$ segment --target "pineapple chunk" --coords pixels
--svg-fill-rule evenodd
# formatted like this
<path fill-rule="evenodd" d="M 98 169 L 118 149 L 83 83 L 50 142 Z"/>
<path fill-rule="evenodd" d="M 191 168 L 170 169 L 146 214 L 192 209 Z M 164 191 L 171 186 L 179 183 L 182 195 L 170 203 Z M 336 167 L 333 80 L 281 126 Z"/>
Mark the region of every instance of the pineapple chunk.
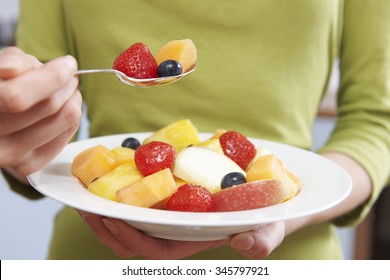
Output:
<path fill-rule="evenodd" d="M 88 190 L 93 193 L 97 195 L 114 201 L 118 201 L 117 199 L 116 192 L 121 189 L 130 185 L 143 177 L 137 168 L 133 159 L 133 161 L 119 166 L 110 172 L 99 178 L 88 185 Z"/>
<path fill-rule="evenodd" d="M 210 137 L 210 139 L 219 139 L 221 135 L 225 133 L 226 132 L 228 132 L 224 129 L 218 129 L 213 136 Z"/>
<path fill-rule="evenodd" d="M 210 149 L 219 153 L 224 154 L 221 146 L 219 141 L 219 137 L 224 133 L 227 131 L 223 129 L 218 129 L 215 134 L 210 137 L 210 138 L 203 141 L 195 144 L 194 146 L 202 147 Z"/>
<path fill-rule="evenodd" d="M 201 142 L 194 145 L 195 146 L 200 147 L 207 148 L 219 153 L 223 154 L 223 150 L 220 144 L 219 139 L 208 139 L 206 140 Z"/>
<path fill-rule="evenodd" d="M 175 148 L 176 152 L 177 153 L 184 148 L 188 146 L 199 142 L 199 137 L 197 128 L 193 125 L 191 121 L 187 119 L 183 119 L 170 124 L 160 129 L 155 132 L 149 137 L 144 140 L 143 143 L 144 144 L 154 141 L 158 141 L 165 142 L 171 145 Z"/>
<path fill-rule="evenodd" d="M 154 173 L 139 180 L 128 186 L 117 191 L 117 197 L 120 202 L 131 205 L 135 206 L 146 207 L 151 207 L 161 201 L 167 198 L 177 191 L 177 186 L 175 182 L 174 178 L 169 168 Z"/>
<path fill-rule="evenodd" d="M 78 154 L 74 159 L 71 166 L 71 170 L 72 174 L 78 178 L 84 185 L 84 186 L 88 186 L 92 181 L 99 177 L 100 177 L 114 169 L 116 165 L 115 155 L 107 148 L 102 145 L 98 145 L 87 149 Z"/>
<path fill-rule="evenodd" d="M 197 56 L 197 50 L 192 40 L 188 39 L 184 39 L 182 40 L 174 40 L 169 42 L 162 47 L 157 53 L 155 57 L 158 64 L 164 61 L 169 60 L 176 60 L 182 65 L 183 69 L 183 74 L 189 70 L 196 64 Z"/>
<path fill-rule="evenodd" d="M 114 155 L 115 159 L 117 163 L 117 166 L 122 165 L 126 163 L 132 162 L 134 160 L 134 156 L 135 150 L 125 147 L 120 146 L 111 150 Z"/>

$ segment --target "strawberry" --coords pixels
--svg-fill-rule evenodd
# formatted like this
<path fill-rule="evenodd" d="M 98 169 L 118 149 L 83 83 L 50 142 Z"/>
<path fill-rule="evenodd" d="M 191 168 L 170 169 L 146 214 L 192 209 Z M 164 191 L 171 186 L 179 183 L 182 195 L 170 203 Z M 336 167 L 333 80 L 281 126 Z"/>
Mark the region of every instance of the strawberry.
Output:
<path fill-rule="evenodd" d="M 170 197 L 167 203 L 167 209 L 173 211 L 196 212 L 215 212 L 215 203 L 210 192 L 205 188 L 201 186 L 197 185 L 186 184 L 179 187 L 177 191 Z"/>
<path fill-rule="evenodd" d="M 135 43 L 126 50 L 119 55 L 115 60 L 112 68 L 122 72 L 128 76 L 133 78 L 142 79 L 153 78 L 157 77 L 157 71 L 158 65 L 154 57 L 146 45 L 142 43 Z"/>
<path fill-rule="evenodd" d="M 219 139 L 224 154 L 240 166 L 245 171 L 249 164 L 256 155 L 256 149 L 254 145 L 243 135 L 235 131 L 228 131 L 221 135 Z"/>
<path fill-rule="evenodd" d="M 139 146 L 135 152 L 134 157 L 135 163 L 138 169 L 143 176 L 147 176 L 167 168 L 173 169 L 174 164 L 176 156 L 174 147 L 167 143 L 158 141 L 152 141 L 152 142 Z"/>

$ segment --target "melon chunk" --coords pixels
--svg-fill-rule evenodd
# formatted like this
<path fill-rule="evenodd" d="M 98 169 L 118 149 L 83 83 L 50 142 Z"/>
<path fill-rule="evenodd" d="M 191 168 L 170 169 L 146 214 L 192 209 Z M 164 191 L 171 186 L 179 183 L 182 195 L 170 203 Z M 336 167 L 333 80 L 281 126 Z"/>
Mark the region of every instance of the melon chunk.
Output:
<path fill-rule="evenodd" d="M 173 40 L 164 45 L 157 53 L 155 56 L 155 58 L 158 64 L 164 61 L 169 60 L 176 60 L 182 65 L 183 69 L 183 74 L 189 70 L 196 64 L 197 56 L 197 50 L 192 40 L 188 39 L 183 39 L 181 40 Z"/>
<path fill-rule="evenodd" d="M 126 187 L 121 189 L 116 192 L 117 197 L 119 202 L 135 206 L 144 207 L 150 207 L 165 199 L 170 196 L 177 191 L 177 186 L 173 176 L 169 168 L 165 169 L 157 172 L 143 178 Z"/>
<path fill-rule="evenodd" d="M 98 145 L 87 149 L 83 151 L 76 156 L 72 162 L 71 169 L 72 174 L 78 178 L 84 185 L 84 186 L 88 186 L 92 181 L 109 172 L 116 167 L 116 163 L 115 156 L 110 150 L 102 145 Z"/>
<path fill-rule="evenodd" d="M 246 174 L 247 176 L 246 178 L 248 182 L 252 182 L 260 180 L 271 179 L 276 179 L 281 181 L 289 187 L 290 191 L 290 198 L 296 195 L 300 189 L 301 185 L 301 182 L 297 176 L 291 171 L 286 168 L 281 160 L 272 154 L 266 154 L 268 155 L 261 156 L 249 167 Z"/>

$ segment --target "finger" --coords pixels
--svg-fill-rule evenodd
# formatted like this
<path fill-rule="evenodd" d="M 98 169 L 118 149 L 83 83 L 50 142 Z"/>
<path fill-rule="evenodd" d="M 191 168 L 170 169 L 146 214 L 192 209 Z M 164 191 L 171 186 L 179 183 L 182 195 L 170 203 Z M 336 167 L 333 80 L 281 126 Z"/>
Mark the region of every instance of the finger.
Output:
<path fill-rule="evenodd" d="M 55 116 L 47 118 L 19 132 L 0 138 L 0 166 L 5 167 L 11 167 L 16 169 L 31 169 L 23 166 L 32 166 L 37 159 L 31 161 L 37 149 L 40 150 L 44 150 L 44 147 L 54 140 L 62 135 L 64 135 L 69 138 L 71 132 L 74 134 L 80 123 L 82 101 L 80 92 L 76 91 L 74 95 Z M 24 170 L 23 173 L 28 172 Z"/>
<path fill-rule="evenodd" d="M 13 161 L 9 160 L 3 165 L 12 168 L 12 173 L 15 177 L 19 178 L 23 178 L 45 167 L 64 147 L 69 141 L 75 133 L 79 127 L 76 126 L 66 131 L 50 142 L 43 146 L 27 154 L 20 155 L 13 155 Z M 2 160 L 0 158 L 0 165 L 2 164 Z"/>
<path fill-rule="evenodd" d="M 67 84 L 70 80 L 74 78 L 74 74 L 77 68 L 77 61 L 71 56 L 64 57 L 58 58 L 40 67 L 9 80 L 3 81 L 0 85 L 0 111 L 15 113 L 27 110 L 42 101 L 48 98 Z"/>
<path fill-rule="evenodd" d="M 63 106 L 69 98 L 71 98 L 78 84 L 77 78 L 73 78 L 66 87 L 59 91 L 55 93 L 52 97 L 45 100 L 39 103 L 30 109 L 25 112 L 16 114 L 14 113 L 0 112 L 0 118 L 2 121 L 2 128 L 0 132 L 0 137 L 6 135 L 7 135 L 26 128 L 39 121 L 59 111 Z"/>
<path fill-rule="evenodd" d="M 278 223 L 274 223 L 263 226 L 256 230 L 249 232 L 239 234 L 233 237 L 230 242 L 230 246 L 234 249 L 239 252 L 243 255 L 252 259 L 263 259 L 267 257 L 274 249 L 278 247 L 284 238 L 285 231 L 283 221 Z"/>
<path fill-rule="evenodd" d="M 65 131 L 80 124 L 82 112 L 81 108 L 82 106 L 80 93 L 76 91 L 75 95 L 71 97 L 57 113 L 38 122 L 25 129 L 12 134 L 8 137 L 11 145 L 11 143 L 18 143 L 18 145 L 13 145 L 22 151 L 30 151 L 44 145 L 52 140 Z"/>
<path fill-rule="evenodd" d="M 17 76 L 33 68 L 38 67 L 42 65 L 36 58 L 30 55 L 25 54 L 21 49 L 14 47 L 7 47 L 0 51 L 0 79 L 9 79 Z"/>
<path fill-rule="evenodd" d="M 123 221 L 116 219 L 106 218 L 105 223 L 108 228 L 116 239 L 126 246 L 129 250 L 137 255 L 141 255 L 147 259 L 179 259 L 196 253 L 202 251 L 218 247 L 227 244 L 227 240 L 223 240 L 208 242 L 196 241 L 198 242 L 192 242 L 168 240 L 152 237 L 132 227 Z"/>
<path fill-rule="evenodd" d="M 93 214 L 82 211 L 78 211 L 83 219 L 94 233 L 100 241 L 108 247 L 121 258 L 129 258 L 134 256 L 135 254 L 132 252 L 125 246 L 121 243 L 113 236 L 111 232 L 103 222 L 103 217 Z"/>

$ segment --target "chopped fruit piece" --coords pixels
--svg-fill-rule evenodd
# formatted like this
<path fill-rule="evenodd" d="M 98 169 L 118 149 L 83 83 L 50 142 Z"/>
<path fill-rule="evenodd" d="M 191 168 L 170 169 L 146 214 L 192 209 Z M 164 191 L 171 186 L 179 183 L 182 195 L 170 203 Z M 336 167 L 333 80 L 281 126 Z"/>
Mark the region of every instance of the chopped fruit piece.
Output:
<path fill-rule="evenodd" d="M 223 154 L 223 151 L 219 141 L 219 139 L 208 139 L 201 142 L 194 144 L 194 146 L 199 147 L 206 148 L 212 150 L 221 154 Z"/>
<path fill-rule="evenodd" d="M 271 155 L 266 155 L 258 158 L 247 171 L 247 178 L 248 182 L 266 179 L 283 179 L 285 175 L 285 170 L 284 166 L 280 160 L 275 155 L 269 154 Z"/>
<path fill-rule="evenodd" d="M 174 60 L 166 60 L 159 64 L 157 72 L 158 77 L 162 77 L 175 76 L 182 74 L 183 70 L 183 68 L 181 64 L 178 61 Z"/>
<path fill-rule="evenodd" d="M 231 159 L 235 162 L 245 171 L 249 164 L 256 155 L 256 149 L 254 145 L 243 135 L 237 132 L 233 131 L 228 131 L 220 136 L 219 139 L 222 148 L 225 155 Z"/>
<path fill-rule="evenodd" d="M 264 147 L 261 147 L 257 148 L 255 157 L 252 160 L 249 165 L 247 169 L 251 167 L 254 162 L 262 156 L 268 155 L 272 154 L 272 152 L 266 148 Z"/>
<path fill-rule="evenodd" d="M 210 139 L 219 139 L 221 135 L 222 135 L 226 132 L 228 132 L 224 129 L 218 129 L 215 133 Z"/>
<path fill-rule="evenodd" d="M 291 171 L 289 170 L 285 171 L 287 172 L 288 177 L 291 181 L 289 183 L 291 194 L 292 197 L 297 195 L 301 188 L 302 184 L 301 180 Z"/>
<path fill-rule="evenodd" d="M 151 207 L 151 208 L 165 210 L 167 209 L 167 203 L 170 197 L 167 197 L 167 198 L 159 202 L 152 206 Z M 175 184 L 176 182 L 176 187 L 179 188 L 181 186 L 186 184 L 186 182 L 182 180 L 181 179 L 174 176 Z"/>
<path fill-rule="evenodd" d="M 225 212 L 226 211 L 234 211 L 247 210 L 265 207 L 277 204 L 283 202 L 291 197 L 289 187 L 280 180 L 273 179 L 265 180 L 245 183 L 225 189 L 212 195 L 215 202 L 215 211 Z"/>
<path fill-rule="evenodd" d="M 199 142 L 199 137 L 197 128 L 193 125 L 191 121 L 187 119 L 183 119 L 170 124 L 160 129 L 155 132 L 149 137 L 144 140 L 143 143 L 144 144 L 154 141 L 158 141 L 165 142 L 173 146 L 177 153 L 184 148 Z"/>
<path fill-rule="evenodd" d="M 117 167 L 113 170 L 106 174 L 100 177 L 88 185 L 88 190 L 95 194 L 108 199 L 115 201 L 117 200 L 116 192 L 121 189 L 125 187 L 130 185 L 143 177 L 135 165 L 134 161 L 126 164 L 121 165 Z"/>
<path fill-rule="evenodd" d="M 175 162 L 175 151 L 174 147 L 167 143 L 158 141 L 152 141 L 152 142 L 142 145 L 135 151 L 134 159 L 137 167 L 143 176 L 147 176 L 162 170 L 166 168 L 172 169 Z"/>
<path fill-rule="evenodd" d="M 215 209 L 215 204 L 212 197 L 211 193 L 205 188 L 201 186 L 195 185 L 186 184 L 178 188 L 177 192 L 172 195 L 167 204 L 167 209 L 175 211 L 196 212 L 213 212 Z"/>
<path fill-rule="evenodd" d="M 84 186 L 88 186 L 92 181 L 99 177 L 104 175 L 112 170 L 116 167 L 116 163 L 115 156 L 109 149 L 101 145 L 98 145 L 87 149 L 78 154 L 74 159 L 72 163 L 71 170 L 72 174 L 78 178 L 84 185 Z"/>
<path fill-rule="evenodd" d="M 130 77 L 140 79 L 156 78 L 158 65 L 154 57 L 151 53 L 149 49 L 145 44 L 141 43 L 135 43 L 119 55 L 115 60 L 113 64 L 113 69 L 120 71 Z"/>
<path fill-rule="evenodd" d="M 140 143 L 138 139 L 131 137 L 124 139 L 121 145 L 123 147 L 129 148 L 135 150 L 140 146 Z"/>
<path fill-rule="evenodd" d="M 162 47 L 157 53 L 155 57 L 158 64 L 162 63 L 163 61 L 170 60 L 176 60 L 182 65 L 183 69 L 183 74 L 189 70 L 196 64 L 197 56 L 197 51 L 195 46 L 192 40 L 188 39 L 184 39 L 182 40 L 174 40 L 169 42 Z"/>
<path fill-rule="evenodd" d="M 114 156 L 116 162 L 116 166 L 119 166 L 130 162 L 134 162 L 134 155 L 135 151 L 129 148 L 127 148 L 119 146 L 111 150 Z"/>
<path fill-rule="evenodd" d="M 222 179 L 227 173 L 234 172 L 239 172 L 245 175 L 245 172 L 235 163 L 230 159 L 224 155 L 209 149 L 193 146 L 182 150 L 177 156 L 174 168 L 174 175 L 191 184 L 200 185 L 208 189 L 212 194 L 221 190 L 220 184 Z"/>
<path fill-rule="evenodd" d="M 212 136 L 210 138 L 198 143 L 194 144 L 194 146 L 203 147 L 210 149 L 219 153 L 224 154 L 220 143 L 219 138 L 222 134 L 226 132 L 226 130 L 220 130 L 216 130 L 218 131 Z"/>
<path fill-rule="evenodd" d="M 120 202 L 131 205 L 135 206 L 146 207 L 151 207 L 161 201 L 169 197 L 177 191 L 177 187 L 171 171 L 168 168 L 155 173 L 154 173 L 139 180 L 128 186 L 117 191 L 117 197 Z"/>
<path fill-rule="evenodd" d="M 290 171 L 286 169 L 282 161 L 273 154 L 269 154 L 258 158 L 251 166 L 247 171 L 247 181 L 250 182 L 267 179 L 277 179 L 282 181 L 286 183 L 290 187 L 291 195 L 292 196 L 296 195 L 300 188 L 301 184 L 300 180 Z"/>
<path fill-rule="evenodd" d="M 247 182 L 245 177 L 242 173 L 236 172 L 232 172 L 227 174 L 223 177 L 223 178 L 221 182 L 221 188 L 224 189 L 231 187 L 235 185 L 239 185 Z"/>

